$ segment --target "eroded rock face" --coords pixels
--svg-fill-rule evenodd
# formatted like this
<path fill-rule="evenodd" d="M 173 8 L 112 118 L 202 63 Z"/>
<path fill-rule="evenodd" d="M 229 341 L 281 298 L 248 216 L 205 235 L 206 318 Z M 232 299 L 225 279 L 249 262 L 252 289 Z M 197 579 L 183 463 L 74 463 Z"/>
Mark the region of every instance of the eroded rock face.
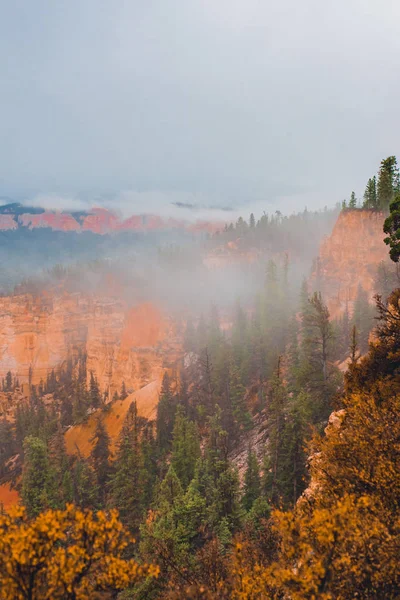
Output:
<path fill-rule="evenodd" d="M 37 297 L 27 294 L 0 298 L 0 378 L 5 376 L 9 370 L 21 383 L 28 382 L 30 369 L 32 374 L 32 383 L 37 384 L 70 357 L 78 356 L 80 352 L 86 353 L 88 373 L 92 370 L 98 379 L 102 391 L 120 391 L 123 380 L 128 390 L 136 390 L 158 377 L 163 364 L 171 360 L 178 346 L 172 322 L 153 304 L 147 303 L 130 306 L 120 300 L 103 296 L 90 296 L 79 293 L 73 294 L 64 293 L 59 295 L 43 294 Z"/>
<path fill-rule="evenodd" d="M 383 226 L 384 217 L 383 213 L 364 210 L 348 210 L 341 212 L 330 236 L 325 239 L 321 246 L 318 264 L 313 276 L 314 281 L 320 276 L 320 286 L 332 316 L 336 316 L 344 310 L 347 302 L 352 303 L 357 295 L 358 286 L 361 285 L 369 294 L 372 299 L 374 292 L 374 279 L 377 267 L 380 262 L 388 260 L 387 246 L 383 242 L 384 237 Z"/>
<path fill-rule="evenodd" d="M 224 223 L 215 223 L 201 220 L 191 223 L 182 220 L 167 218 L 149 214 L 134 215 L 124 220 L 110 210 L 100 207 L 94 207 L 89 210 L 78 213 L 72 213 L 49 210 L 37 209 L 32 212 L 17 203 L 0 208 L 0 230 L 13 230 L 23 226 L 30 229 L 47 228 L 58 231 L 68 232 L 72 231 L 79 232 L 88 231 L 100 235 L 130 231 L 161 231 L 175 228 L 184 229 L 192 233 L 212 233 L 223 228 Z"/>

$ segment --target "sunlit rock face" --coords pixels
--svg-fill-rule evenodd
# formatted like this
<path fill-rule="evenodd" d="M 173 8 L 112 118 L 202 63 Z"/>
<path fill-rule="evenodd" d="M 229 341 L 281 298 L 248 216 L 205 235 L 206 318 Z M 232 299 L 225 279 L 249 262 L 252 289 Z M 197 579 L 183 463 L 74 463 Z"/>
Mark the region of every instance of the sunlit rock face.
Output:
<path fill-rule="evenodd" d="M 311 284 L 322 291 L 331 313 L 333 317 L 338 315 L 345 309 L 346 303 L 352 304 L 357 294 L 358 286 L 361 285 L 368 293 L 372 299 L 374 292 L 374 282 L 377 266 L 383 261 L 388 261 L 388 254 L 387 247 L 384 243 L 383 223 L 384 219 L 383 213 L 363 210 L 349 210 L 341 212 L 330 236 L 325 239 L 321 246 L 318 262 L 314 270 Z"/>
<path fill-rule="evenodd" d="M 91 295 L 62 293 L 58 295 L 42 294 L 36 297 L 26 294 L 0 298 L 0 379 L 9 371 L 22 383 L 28 382 L 30 369 L 33 384 L 38 384 L 41 379 L 45 380 L 49 372 L 63 364 L 70 357 L 76 357 L 81 353 L 87 354 L 88 375 L 92 370 L 98 379 L 102 391 L 113 393 L 120 390 L 123 380 L 128 390 L 137 390 L 158 377 L 163 365 L 172 360 L 179 343 L 174 336 L 173 323 L 152 303 L 144 303 L 132 306 L 118 299 Z"/>
<path fill-rule="evenodd" d="M 200 220 L 193 222 L 169 218 L 165 218 L 155 215 L 147 214 L 133 215 L 124 219 L 108 209 L 100 207 L 94 207 L 87 211 L 69 213 L 64 211 L 25 208 L 21 204 L 16 203 L 0 207 L 0 230 L 14 230 L 22 227 L 30 229 L 47 228 L 57 231 L 72 232 L 83 232 L 88 231 L 100 235 L 131 231 L 162 231 L 172 229 L 182 229 L 194 234 L 212 233 L 223 228 L 224 223 L 211 222 Z"/>

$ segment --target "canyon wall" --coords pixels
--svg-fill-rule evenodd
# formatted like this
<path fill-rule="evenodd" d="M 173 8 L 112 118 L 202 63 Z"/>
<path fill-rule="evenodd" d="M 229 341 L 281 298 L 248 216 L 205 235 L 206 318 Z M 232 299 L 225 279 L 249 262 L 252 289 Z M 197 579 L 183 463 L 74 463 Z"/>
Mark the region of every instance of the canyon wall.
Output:
<path fill-rule="evenodd" d="M 384 213 L 365 210 L 346 210 L 341 212 L 331 234 L 322 242 L 316 267 L 312 276 L 312 285 L 322 291 L 332 316 L 335 317 L 345 309 L 346 303 L 351 307 L 360 284 L 367 291 L 371 299 L 375 293 L 374 282 L 378 265 L 383 261 L 389 263 L 387 246 L 383 242 L 384 236 L 383 229 Z"/>
<path fill-rule="evenodd" d="M 30 209 L 17 203 L 0 206 L 0 230 L 13 230 L 23 227 L 31 229 L 44 228 L 49 228 L 53 230 L 68 232 L 72 231 L 79 232 L 89 231 L 101 235 L 105 234 L 132 231 L 136 232 L 155 231 L 160 231 L 172 229 L 182 229 L 194 234 L 207 232 L 212 233 L 223 228 L 225 223 L 211 222 L 198 219 L 194 222 L 189 222 L 181 219 L 165 218 L 156 215 L 146 214 L 134 215 L 124 219 L 107 209 L 100 207 L 94 207 L 88 211 L 74 212 L 70 213 L 62 211 L 39 209 Z"/>
<path fill-rule="evenodd" d="M 36 297 L 29 294 L 24 294 L 0 298 L 0 379 L 9 371 L 23 383 L 27 383 L 31 371 L 32 383 L 36 384 L 45 379 L 51 370 L 61 365 L 70 357 L 77 357 L 81 351 L 86 353 L 88 373 L 92 370 L 98 379 L 102 391 L 119 391 L 124 380 L 128 390 L 136 390 L 157 378 L 164 365 L 168 365 L 175 355 L 179 345 L 174 333 L 174 326 L 157 307 L 149 303 L 130 306 L 118 299 L 111 297 L 61 293 L 57 295 L 43 293 Z"/>

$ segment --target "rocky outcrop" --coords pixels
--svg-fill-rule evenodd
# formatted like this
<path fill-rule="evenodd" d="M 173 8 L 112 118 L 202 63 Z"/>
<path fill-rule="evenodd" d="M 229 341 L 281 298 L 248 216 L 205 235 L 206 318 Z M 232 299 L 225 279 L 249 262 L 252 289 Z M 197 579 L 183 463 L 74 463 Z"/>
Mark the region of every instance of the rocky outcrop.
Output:
<path fill-rule="evenodd" d="M 192 233 L 212 233 L 223 227 L 223 223 L 215 223 L 199 220 L 193 223 L 182 220 L 167 218 L 149 214 L 134 215 L 123 220 L 110 210 L 100 207 L 95 207 L 87 211 L 69 213 L 63 211 L 25 208 L 17 203 L 8 205 L 0 206 L 0 230 L 12 230 L 21 227 L 25 227 L 30 229 L 47 228 L 54 230 L 68 232 L 72 231 L 79 232 L 89 231 L 100 235 L 131 231 L 139 232 L 152 231 L 160 231 L 174 229 L 182 229 Z"/>
<path fill-rule="evenodd" d="M 39 383 L 41 379 L 45 380 L 49 371 L 59 366 L 70 357 L 76 357 L 80 353 L 86 353 L 88 373 L 94 372 L 103 391 L 120 391 L 123 380 L 128 390 L 136 390 L 157 378 L 164 365 L 168 365 L 179 350 L 179 342 L 174 333 L 173 323 L 154 304 L 146 303 L 131 306 L 121 300 L 111 297 L 61 293 L 57 295 L 45 294 L 36 297 L 29 294 L 24 294 L 0 298 L 0 379 L 9 371 L 22 383 L 28 382 L 30 370 L 33 384 Z"/>
<path fill-rule="evenodd" d="M 92 446 L 92 438 L 95 431 L 98 418 L 101 416 L 106 429 L 110 437 L 111 451 L 115 452 L 120 433 L 127 413 L 132 402 L 136 400 L 138 414 L 150 420 L 154 420 L 156 416 L 156 408 L 158 403 L 163 371 L 161 368 L 156 379 L 137 391 L 127 397 L 126 399 L 113 402 L 108 411 L 104 414 L 99 410 L 91 414 L 88 420 L 83 424 L 70 427 L 66 433 L 65 437 L 67 452 L 71 454 L 75 454 L 79 452 L 82 456 L 89 456 Z"/>
<path fill-rule="evenodd" d="M 318 262 L 313 275 L 313 284 L 322 291 L 332 316 L 340 314 L 345 308 L 347 301 L 351 305 L 357 294 L 359 284 L 367 291 L 372 299 L 374 292 L 374 279 L 378 264 L 388 260 L 387 248 L 383 241 L 383 223 L 384 217 L 383 213 L 367 210 L 345 210 L 340 213 L 331 235 L 324 240 L 321 246 Z"/>

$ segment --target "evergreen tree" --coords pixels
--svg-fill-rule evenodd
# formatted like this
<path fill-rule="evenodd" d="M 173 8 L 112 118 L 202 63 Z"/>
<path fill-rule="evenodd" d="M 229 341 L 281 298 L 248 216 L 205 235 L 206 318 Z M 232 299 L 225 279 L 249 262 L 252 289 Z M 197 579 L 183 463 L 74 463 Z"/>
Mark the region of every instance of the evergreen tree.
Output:
<path fill-rule="evenodd" d="M 395 156 L 389 156 L 389 157 L 381 161 L 381 164 L 378 178 L 377 189 L 377 193 L 378 205 L 381 210 L 388 210 L 391 202 L 397 192 L 400 192 L 399 177 L 399 170 L 397 164 L 397 160 Z"/>
<path fill-rule="evenodd" d="M 97 420 L 95 432 L 90 441 L 93 445 L 90 457 L 97 478 L 97 482 L 102 506 L 106 506 L 106 495 L 107 485 L 111 472 L 111 466 L 110 459 L 111 455 L 110 450 L 110 439 L 104 425 L 103 419 L 100 416 Z"/>
<path fill-rule="evenodd" d="M 4 476 L 7 470 L 6 468 L 6 464 L 9 459 L 13 455 L 16 450 L 16 441 L 14 435 L 13 427 L 11 423 L 4 417 L 0 422 L 0 476 Z"/>
<path fill-rule="evenodd" d="M 196 464 L 200 456 L 200 448 L 199 437 L 196 424 L 188 419 L 184 414 L 182 409 L 178 407 L 173 432 L 171 463 L 182 485 L 183 489 L 186 489 L 194 476 Z"/>
<path fill-rule="evenodd" d="M 169 374 L 165 371 L 163 378 L 159 401 L 157 408 L 156 426 L 157 428 L 157 440 L 158 446 L 162 452 L 169 450 L 171 444 L 173 428 L 174 424 L 176 407 L 176 403 L 171 390 Z"/>
<path fill-rule="evenodd" d="M 73 502 L 79 507 L 85 509 L 92 509 L 99 508 L 99 502 L 100 492 L 95 471 L 94 471 L 89 462 L 80 456 L 79 455 L 73 466 L 72 476 Z"/>
<path fill-rule="evenodd" d="M 384 240 L 384 243 L 390 246 L 389 255 L 393 262 L 398 263 L 400 258 L 400 193 L 397 193 L 390 205 L 390 215 L 385 219 L 383 230 L 387 236 Z"/>
<path fill-rule="evenodd" d="M 333 335 L 333 330 L 330 322 L 328 309 L 324 303 L 320 293 L 314 293 L 309 302 L 309 307 L 302 315 L 302 336 L 301 363 L 298 380 L 298 388 L 307 391 L 312 401 L 313 414 L 312 419 L 314 423 L 321 422 L 328 418 L 331 408 L 331 401 L 337 387 L 337 370 L 332 366 L 331 358 Z"/>
<path fill-rule="evenodd" d="M 8 371 L 6 375 L 5 384 L 5 391 L 7 392 L 11 392 L 13 388 L 12 374 L 11 371 Z"/>
<path fill-rule="evenodd" d="M 244 492 L 242 500 L 243 507 L 247 512 L 250 511 L 254 503 L 261 494 L 261 483 L 260 472 L 256 454 L 249 447 L 247 459 L 247 466 L 244 479 Z"/>
<path fill-rule="evenodd" d="M 254 229 L 255 227 L 255 218 L 253 213 L 250 214 L 249 225 L 251 229 Z"/>
<path fill-rule="evenodd" d="M 356 209 L 357 207 L 357 199 L 353 190 L 351 193 L 351 196 L 349 202 L 349 208 L 352 209 Z"/>
<path fill-rule="evenodd" d="M 364 193 L 364 200 L 363 207 L 369 209 L 374 209 L 378 207 L 377 198 L 377 193 L 376 178 L 375 176 L 369 179 Z"/>
<path fill-rule="evenodd" d="M 36 517 L 47 508 L 53 508 L 51 469 L 46 444 L 43 440 L 29 435 L 24 442 L 24 463 L 22 477 L 22 482 L 21 495 L 23 503 L 30 517 Z"/>
<path fill-rule="evenodd" d="M 70 470 L 71 465 L 66 450 L 64 434 L 60 423 L 58 424 L 57 430 L 50 442 L 50 459 L 53 482 L 55 486 L 58 507 L 63 508 L 68 503 L 73 502 L 73 497 L 72 480 Z"/>
<path fill-rule="evenodd" d="M 132 402 L 129 409 L 120 435 L 114 469 L 114 473 L 111 478 L 110 483 L 112 501 L 113 505 L 117 508 L 120 514 L 121 521 L 130 528 L 131 531 L 136 531 L 139 525 L 144 508 L 144 485 L 143 458 L 141 450 L 140 437 L 140 426 L 136 402 Z"/>
<path fill-rule="evenodd" d="M 264 491 L 273 502 L 277 502 L 281 494 L 280 487 L 280 478 L 283 447 L 283 437 L 285 422 L 285 409 L 287 401 L 287 397 L 285 388 L 281 380 L 280 369 L 280 364 L 281 358 L 279 358 L 277 370 L 271 380 L 268 398 L 267 414 L 268 418 L 269 452 L 269 464 L 264 466 L 264 470 L 271 473 L 271 477 L 267 477 L 270 484 L 270 489 L 266 489 L 266 485 L 264 485 Z M 266 484 L 267 478 L 263 483 Z"/>
<path fill-rule="evenodd" d="M 101 402 L 101 396 L 99 386 L 97 380 L 94 375 L 93 371 L 90 371 L 89 395 L 89 398 L 90 406 L 94 408 L 98 408 Z"/>

